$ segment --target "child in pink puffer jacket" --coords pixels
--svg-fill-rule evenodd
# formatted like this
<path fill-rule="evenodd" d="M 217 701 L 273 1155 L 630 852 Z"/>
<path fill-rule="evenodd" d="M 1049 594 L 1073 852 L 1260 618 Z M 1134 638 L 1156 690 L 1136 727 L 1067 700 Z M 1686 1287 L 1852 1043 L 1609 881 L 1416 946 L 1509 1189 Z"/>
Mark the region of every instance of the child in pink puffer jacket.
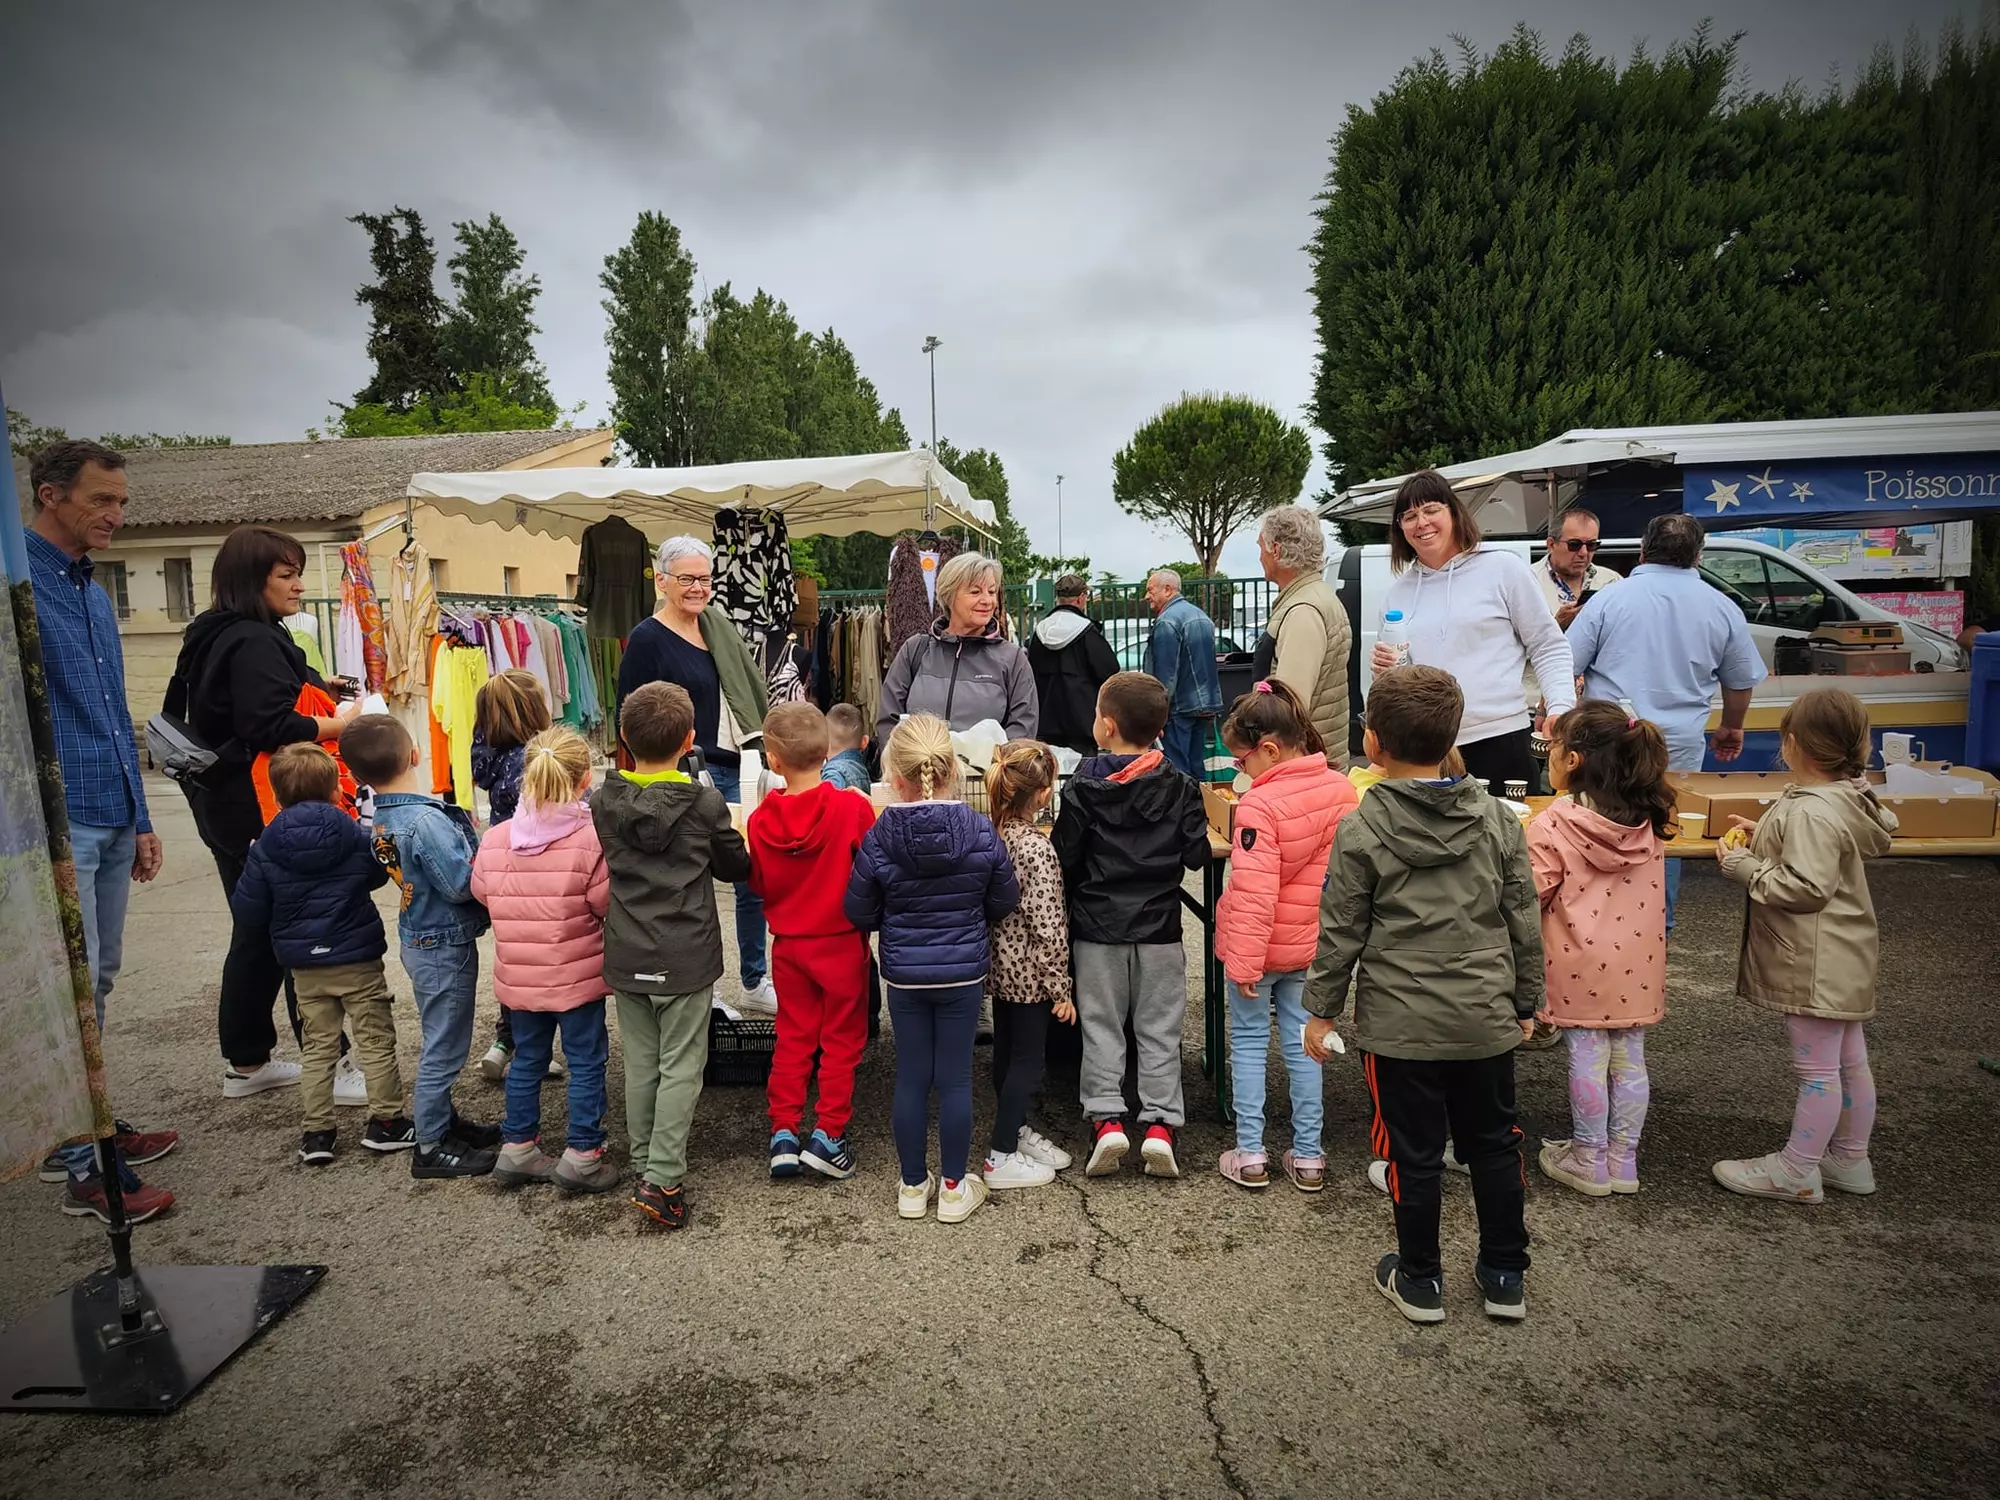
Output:
<path fill-rule="evenodd" d="M 1254 783 L 1235 808 L 1229 878 L 1217 913 L 1216 950 L 1229 980 L 1231 1082 L 1236 1112 L 1237 1146 L 1220 1157 L 1221 1174 L 1245 1188 L 1262 1189 L 1271 1181 L 1262 1137 L 1272 1002 L 1276 1002 L 1280 1047 L 1290 1077 L 1294 1146 L 1281 1157 L 1287 1175 L 1298 1190 L 1316 1193 L 1324 1188 L 1326 1163 L 1321 1138 L 1324 1114 L 1321 1070 L 1304 1052 L 1305 1013 L 1301 1000 L 1305 974 L 1319 940 L 1321 898 L 1337 824 L 1358 805 L 1358 794 L 1347 777 L 1329 767 L 1324 745 L 1296 694 L 1282 682 L 1261 682 L 1237 700 L 1222 730 L 1223 740 Z"/>
<path fill-rule="evenodd" d="M 569 1191 L 605 1192 L 617 1186 L 620 1174 L 604 1153 L 605 1071 L 608 1051 L 602 929 L 609 902 L 609 874 L 589 810 L 582 799 L 591 779 L 589 746 L 573 730 L 560 726 L 539 733 L 526 746 L 521 799 L 515 817 L 488 830 L 474 859 L 471 894 L 488 908 L 496 938 L 495 988 L 497 999 L 513 1013 L 515 1056 L 507 1074 L 503 1144 L 493 1177 L 503 1187 L 552 1180 Z M 559 1163 L 539 1150 L 540 1088 L 558 1030 L 568 1065 L 569 1143 Z"/>

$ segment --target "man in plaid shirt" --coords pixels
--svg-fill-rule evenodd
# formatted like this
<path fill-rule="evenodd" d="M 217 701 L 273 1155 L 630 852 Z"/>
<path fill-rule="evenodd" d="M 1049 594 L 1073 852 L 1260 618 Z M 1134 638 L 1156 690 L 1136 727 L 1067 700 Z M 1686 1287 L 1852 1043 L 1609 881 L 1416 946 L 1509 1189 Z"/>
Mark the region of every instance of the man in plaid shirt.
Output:
<path fill-rule="evenodd" d="M 35 513 L 26 539 L 52 720 L 65 791 L 81 910 L 101 1036 L 105 1002 L 121 963 L 124 924 L 132 881 L 153 880 L 162 863 L 161 844 L 150 823 L 127 700 L 117 617 L 109 596 L 94 580 L 90 552 L 108 547 L 123 521 L 127 490 L 124 455 L 96 442 L 62 441 L 39 450 L 31 465 Z M 173 1203 L 172 1193 L 142 1184 L 129 1167 L 165 1156 L 179 1141 L 175 1131 L 144 1132 L 121 1121 L 116 1124 L 125 1210 L 131 1222 L 153 1217 Z M 66 1182 L 63 1213 L 110 1220 L 92 1146 L 64 1146 L 42 1163 L 42 1180 Z"/>

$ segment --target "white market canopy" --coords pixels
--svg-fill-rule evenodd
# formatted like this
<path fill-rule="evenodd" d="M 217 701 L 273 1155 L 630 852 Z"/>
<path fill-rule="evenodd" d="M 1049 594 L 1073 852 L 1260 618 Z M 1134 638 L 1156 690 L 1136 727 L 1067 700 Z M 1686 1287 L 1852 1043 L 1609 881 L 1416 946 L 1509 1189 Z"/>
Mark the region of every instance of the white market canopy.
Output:
<path fill-rule="evenodd" d="M 893 535 L 926 526 L 961 526 L 990 537 L 998 526 L 993 504 L 977 498 L 926 449 L 869 455 L 779 460 L 671 469 L 598 467 L 503 470 L 469 473 L 418 473 L 409 481 L 408 496 L 441 512 L 577 540 L 588 526 L 614 513 L 624 516 L 656 543 L 678 532 L 707 537 L 717 511 L 731 508 L 781 511 L 793 536 Z"/>
<path fill-rule="evenodd" d="M 1783 515 L 1780 524 L 1883 524 L 1856 501 L 1834 501 L 1836 471 L 1865 459 L 1976 456 L 2000 452 L 2000 412 L 1963 412 L 1784 421 L 1738 422 L 1573 430 L 1531 449 L 1451 465 L 1440 470 L 1487 531 L 1497 535 L 1524 535 L 1544 531 L 1549 517 L 1577 499 L 1588 477 L 1627 465 L 1654 465 L 1677 492 L 1682 478 L 1736 477 L 1736 468 L 1790 464 L 1803 476 L 1824 481 L 1810 502 L 1745 507 L 1740 501 L 1770 488 L 1759 475 L 1747 474 L 1727 519 L 1753 525 Z M 1330 519 L 1388 522 L 1396 490 L 1408 475 L 1361 482 L 1338 495 L 1322 512 Z M 1966 485 L 1933 491 L 1953 503 L 1888 517 L 1889 522 L 1933 519 L 1932 511 L 1959 513 L 1993 506 L 1991 484 L 1983 497 L 1969 498 Z"/>

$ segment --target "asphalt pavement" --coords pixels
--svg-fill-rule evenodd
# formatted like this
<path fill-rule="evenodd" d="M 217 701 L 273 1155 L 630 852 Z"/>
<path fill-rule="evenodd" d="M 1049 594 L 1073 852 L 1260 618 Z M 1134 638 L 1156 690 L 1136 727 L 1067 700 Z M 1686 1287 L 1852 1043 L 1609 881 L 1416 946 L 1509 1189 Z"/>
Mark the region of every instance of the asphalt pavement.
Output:
<path fill-rule="evenodd" d="M 1793 1087 L 1778 1019 L 1733 998 L 1741 897 L 1708 867 L 1691 863 L 1670 958 L 1670 1012 L 1647 1046 L 1653 1085 L 1637 1197 L 1588 1200 L 1528 1172 L 1533 1257 L 1524 1325 L 1489 1323 L 1473 1288 L 1474 1218 L 1464 1179 L 1445 1182 L 1446 1323 L 1407 1326 L 1371 1287 L 1369 1269 L 1393 1242 L 1387 1202 L 1366 1185 L 1366 1097 L 1354 1052 L 1327 1068 L 1329 1190 L 1244 1192 L 1213 1170 L 1228 1137 L 1200 1068 L 1199 995 L 1191 962 L 1182 1181 L 1127 1174 L 1000 1196 L 960 1227 L 895 1217 L 891 1041 L 872 1045 L 859 1076 L 853 1181 L 768 1180 L 761 1090 L 710 1089 L 694 1127 L 691 1227 L 675 1235 L 648 1228 L 624 1200 L 411 1180 L 406 1158 L 374 1159 L 358 1148 L 361 1111 L 342 1111 L 342 1156 L 324 1171 L 296 1167 L 296 1094 L 223 1100 L 213 1010 L 228 928 L 218 881 L 171 786 L 154 783 L 166 873 L 136 893 L 105 1045 L 115 1104 L 128 1119 L 182 1131 L 182 1147 L 147 1172 L 179 1196 L 173 1212 L 135 1232 L 141 1264 L 326 1263 L 330 1276 L 178 1413 L 165 1419 L 0 1416 L 0 1496 L 549 1496 L 663 1494 L 869 1496 L 1971 1495 L 2000 1489 L 2000 1079 L 1975 1064 L 2000 1050 L 1999 870 L 1989 860 L 1881 861 L 1871 871 L 1883 932 L 1882 1014 L 1869 1033 L 1882 1105 L 1873 1154 L 1881 1192 L 1807 1208 L 1730 1197 L 1709 1180 L 1711 1160 L 1775 1149 L 1788 1128 Z M 0 1188 L 0 1328 L 108 1259 L 101 1225 L 58 1215 L 59 1190 L 29 1179 Z M 1569 1133 L 1562 1053 L 1520 1056 L 1521 1123 L 1530 1140 Z M 1073 1079 L 1051 1076 L 1041 1126 L 1080 1154 Z M 501 1092 L 469 1072 L 457 1092 L 466 1115 L 497 1120 Z M 393 956 L 405 1077 L 413 1076 L 418 1029 Z M 622 1152 L 622 1067 L 614 1039 L 608 1125 Z M 1282 1070 L 1273 1066 L 1272 1152 L 1288 1141 Z M 543 1130 L 561 1139 L 565 1094 L 549 1087 Z M 976 1142 L 993 1107 L 981 1058 Z M 480 1041 L 491 1033 L 489 938 Z"/>

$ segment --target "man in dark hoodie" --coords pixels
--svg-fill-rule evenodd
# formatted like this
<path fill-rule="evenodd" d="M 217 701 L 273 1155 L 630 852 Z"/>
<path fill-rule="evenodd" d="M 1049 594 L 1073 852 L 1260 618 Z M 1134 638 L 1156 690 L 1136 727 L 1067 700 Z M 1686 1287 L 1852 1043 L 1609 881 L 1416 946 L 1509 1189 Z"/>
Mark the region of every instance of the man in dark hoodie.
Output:
<path fill-rule="evenodd" d="M 711 990 L 724 968 L 714 881 L 747 881 L 751 862 L 720 792 L 692 781 L 677 765 L 693 749 L 694 709 L 689 693 L 677 685 L 655 682 L 636 688 L 620 706 L 620 736 L 635 763 L 632 771 L 611 771 L 591 801 L 592 815 L 610 875 L 611 899 L 604 929 L 604 979 L 615 995 L 626 1066 L 626 1104 L 632 1163 L 640 1177 L 631 1202 L 653 1220 L 672 1230 L 686 1223 L 686 1148 L 707 1058 Z"/>
<path fill-rule="evenodd" d="M 1513 1320 L 1524 1318 L 1523 1275 L 1529 1264 L 1519 1130 L 1516 1124 L 1513 1051 L 1529 1033 L 1545 992 L 1539 906 L 1522 825 L 1476 778 L 1448 778 L 1440 768 L 1457 735 L 1465 701 L 1452 675 L 1434 667 L 1408 666 L 1377 676 L 1368 699 L 1364 749 L 1385 776 L 1338 829 L 1322 902 L 1320 939 L 1304 990 L 1306 1052 L 1323 1063 L 1357 965 L 1355 1032 L 1374 1105 L 1373 1140 L 1387 1156 L 1399 1249 L 1383 1257 L 1375 1270 L 1376 1287 L 1413 1323 L 1443 1321 L 1439 1182 L 1447 1130 L 1471 1176 L 1481 1236 L 1474 1274 L 1490 1316 Z"/>
<path fill-rule="evenodd" d="M 1088 584 L 1081 574 L 1065 574 L 1055 583 L 1056 607 L 1036 627 L 1026 648 L 1040 701 L 1040 737 L 1047 743 L 1068 748 L 1088 757 L 1096 747 L 1093 733 L 1099 689 L 1119 670 L 1117 660 L 1098 624 L 1087 615 Z"/>
<path fill-rule="evenodd" d="M 1067 893 L 1078 1019 L 1082 1033 L 1081 1102 L 1094 1134 L 1086 1175 L 1116 1173 L 1130 1145 L 1123 1121 L 1127 1022 L 1136 1040 L 1144 1170 L 1149 1176 L 1178 1177 L 1173 1132 L 1185 1122 L 1180 1047 L 1187 1000 L 1180 897 L 1184 873 L 1209 859 L 1206 815 L 1199 787 L 1151 747 L 1168 721 L 1168 691 L 1143 672 L 1119 672 L 1106 681 L 1097 698 L 1094 737 L 1105 753 L 1083 760 L 1066 791 L 1052 837 Z"/>

